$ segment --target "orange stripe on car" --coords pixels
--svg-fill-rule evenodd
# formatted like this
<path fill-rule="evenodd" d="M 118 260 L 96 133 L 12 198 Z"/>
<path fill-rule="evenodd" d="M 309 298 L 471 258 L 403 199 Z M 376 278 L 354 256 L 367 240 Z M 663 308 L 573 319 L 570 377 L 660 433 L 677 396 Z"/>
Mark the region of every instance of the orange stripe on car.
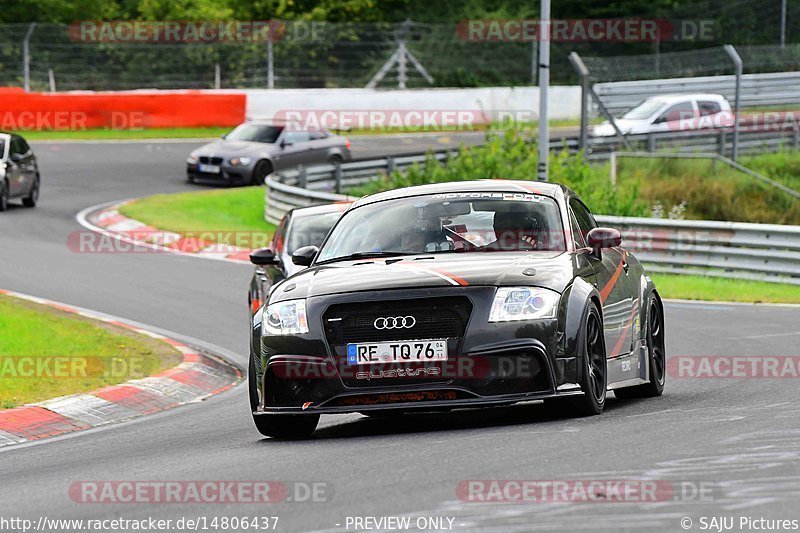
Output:
<path fill-rule="evenodd" d="M 609 296 L 613 289 L 620 276 L 626 261 L 627 256 L 627 252 L 624 251 L 620 262 L 615 271 L 606 285 L 600 290 L 600 294 L 601 302 L 604 303 Z"/>
<path fill-rule="evenodd" d="M 612 355 L 618 353 L 622 347 L 627 336 L 628 331 L 631 329 L 633 322 L 635 316 L 638 311 L 638 300 L 634 305 L 632 312 L 626 325 L 622 330 L 621 334 L 614 348 L 611 352 Z"/>

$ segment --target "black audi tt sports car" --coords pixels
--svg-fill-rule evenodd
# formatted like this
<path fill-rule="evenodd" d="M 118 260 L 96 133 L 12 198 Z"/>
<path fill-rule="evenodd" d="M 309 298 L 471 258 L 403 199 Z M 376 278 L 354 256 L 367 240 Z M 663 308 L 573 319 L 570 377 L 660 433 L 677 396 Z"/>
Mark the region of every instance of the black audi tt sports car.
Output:
<path fill-rule="evenodd" d="M 279 282 L 253 318 L 249 375 L 250 404 L 256 426 L 263 435 L 293 438 L 312 434 L 321 414 L 357 412 L 384 415 L 396 412 L 449 410 L 539 400 L 584 416 L 602 412 L 609 389 L 619 398 L 655 397 L 662 393 L 665 379 L 664 314 L 658 291 L 635 257 L 621 247 L 621 234 L 615 229 L 598 227 L 590 211 L 573 191 L 559 184 L 519 181 L 488 180 L 426 185 L 376 194 L 358 200 L 343 214 L 320 247 L 302 247 L 293 252 L 292 262 L 309 267 Z"/>

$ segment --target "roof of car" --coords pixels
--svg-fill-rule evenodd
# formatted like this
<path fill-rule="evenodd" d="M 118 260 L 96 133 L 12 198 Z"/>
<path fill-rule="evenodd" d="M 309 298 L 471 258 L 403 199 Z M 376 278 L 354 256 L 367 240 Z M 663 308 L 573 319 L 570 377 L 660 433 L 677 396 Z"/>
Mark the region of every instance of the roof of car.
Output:
<path fill-rule="evenodd" d="M 691 99 L 712 99 L 714 100 L 725 99 L 723 95 L 710 93 L 687 93 L 685 94 L 668 94 L 649 97 L 647 100 L 660 100 L 669 103 L 676 101 Z"/>
<path fill-rule="evenodd" d="M 433 194 L 484 192 L 517 192 L 525 194 L 537 194 L 546 196 L 555 197 L 566 189 L 563 185 L 551 182 L 520 180 L 486 179 L 484 180 L 477 180 L 439 183 L 422 185 L 391 190 L 366 196 L 357 201 L 354 205 L 363 205 L 393 199 Z"/>
<path fill-rule="evenodd" d="M 325 214 L 335 212 L 343 213 L 346 209 L 350 207 L 350 202 L 342 202 L 338 203 L 335 203 L 296 208 L 291 211 L 292 216 L 303 216 L 301 217 Z"/>

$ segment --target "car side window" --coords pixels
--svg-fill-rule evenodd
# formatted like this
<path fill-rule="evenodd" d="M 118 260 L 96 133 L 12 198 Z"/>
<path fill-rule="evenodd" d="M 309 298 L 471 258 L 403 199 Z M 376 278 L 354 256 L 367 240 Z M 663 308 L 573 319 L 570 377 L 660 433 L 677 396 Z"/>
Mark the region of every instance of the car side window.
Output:
<path fill-rule="evenodd" d="M 284 140 L 289 143 L 297 143 L 306 142 L 311 139 L 309 132 L 286 132 Z"/>
<path fill-rule="evenodd" d="M 721 107 L 718 102 L 710 101 L 697 101 L 700 116 L 707 116 L 719 113 L 721 112 Z"/>
<path fill-rule="evenodd" d="M 324 132 L 320 131 L 311 131 L 310 133 L 309 131 L 310 140 L 314 141 L 319 140 L 321 140 L 327 138 L 327 136 Z"/>
<path fill-rule="evenodd" d="M 655 123 L 671 122 L 686 119 L 690 119 L 694 117 L 694 110 L 691 102 L 684 102 L 682 103 L 676 104 L 670 107 L 656 119 Z"/>
<path fill-rule="evenodd" d="M 586 245 L 585 240 L 581 229 L 577 222 L 576 218 L 571 208 L 569 211 L 570 229 L 572 233 L 572 238 L 575 245 L 577 249 L 584 248 Z"/>
<path fill-rule="evenodd" d="M 12 155 L 17 154 L 21 155 L 27 152 L 23 148 L 23 144 L 22 139 L 16 137 L 12 137 L 10 148 L 10 154 Z"/>
<path fill-rule="evenodd" d="M 273 239 L 272 244 L 272 248 L 275 255 L 280 255 L 283 251 L 285 245 L 286 231 L 289 224 L 290 217 L 288 216 L 283 218 L 276 229 Z"/>
<path fill-rule="evenodd" d="M 586 242 L 586 236 L 590 230 L 598 227 L 596 222 L 590 211 L 588 209 L 581 201 L 574 197 L 569 200 L 569 205 L 577 222 L 583 241 Z"/>

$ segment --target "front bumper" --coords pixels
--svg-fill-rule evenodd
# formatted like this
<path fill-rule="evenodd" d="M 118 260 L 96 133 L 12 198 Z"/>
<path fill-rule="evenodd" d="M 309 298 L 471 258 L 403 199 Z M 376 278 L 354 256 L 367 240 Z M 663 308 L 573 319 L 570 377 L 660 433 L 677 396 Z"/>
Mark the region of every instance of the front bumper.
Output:
<path fill-rule="evenodd" d="M 328 414 L 392 409 L 411 410 L 449 409 L 507 404 L 580 393 L 575 355 L 563 354 L 563 326 L 558 319 L 497 323 L 488 323 L 489 310 L 496 291 L 495 287 L 468 287 L 457 289 L 457 294 L 471 303 L 471 310 L 462 338 L 448 338 L 450 361 L 433 375 L 428 370 L 413 375 L 389 374 L 392 369 L 409 367 L 400 365 L 379 365 L 349 366 L 343 360 L 344 346 L 332 341 L 329 333 L 314 333 L 325 331 L 324 318 L 329 309 L 358 302 L 408 302 L 410 307 L 416 302 L 452 298 L 455 290 L 449 288 L 406 291 L 391 291 L 312 297 L 307 302 L 308 319 L 312 330 L 309 335 L 278 337 L 254 337 L 254 345 L 260 347 L 257 366 L 260 402 L 255 414 L 272 414 L 313 413 Z"/>
<path fill-rule="evenodd" d="M 244 166 L 245 165 L 233 166 L 226 163 L 219 165 L 220 169 L 219 173 L 200 172 L 197 164 L 187 163 L 187 179 L 197 182 L 235 185 L 251 183 L 253 170 L 252 165 Z"/>

